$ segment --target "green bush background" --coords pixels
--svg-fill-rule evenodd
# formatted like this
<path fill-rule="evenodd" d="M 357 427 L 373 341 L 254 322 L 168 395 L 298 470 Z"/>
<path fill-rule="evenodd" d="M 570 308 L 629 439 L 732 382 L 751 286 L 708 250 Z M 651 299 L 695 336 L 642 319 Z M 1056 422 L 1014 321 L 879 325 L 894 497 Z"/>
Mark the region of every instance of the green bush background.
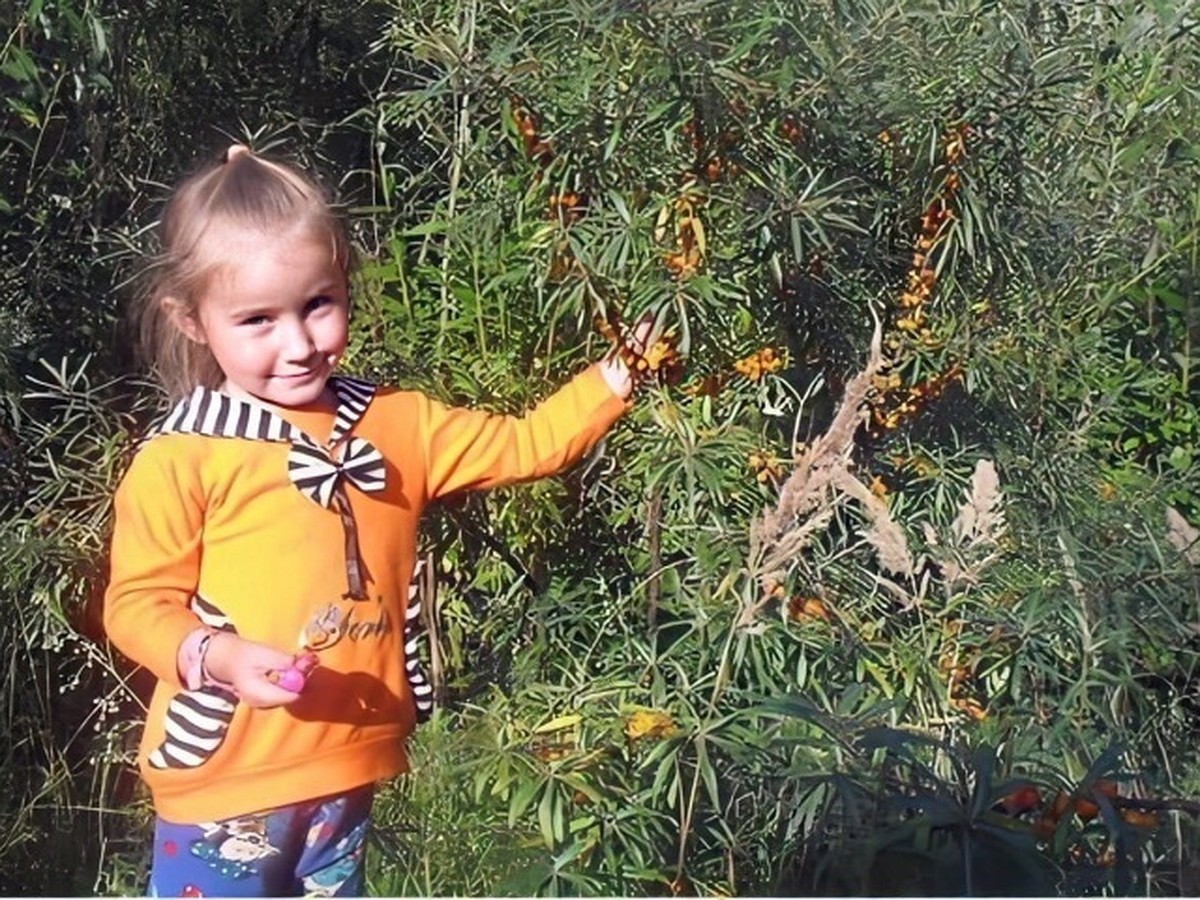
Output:
<path fill-rule="evenodd" d="M 134 370 L 120 316 L 166 184 L 233 138 L 304 161 L 332 181 L 352 211 L 361 258 L 348 369 L 494 410 L 521 411 L 606 348 L 595 317 L 651 315 L 688 363 L 678 383 L 652 388 L 589 460 L 555 480 L 463 498 L 430 511 L 424 538 L 436 573 L 435 646 L 444 706 L 413 740 L 414 775 L 381 787 L 370 887 L 383 894 L 1194 894 L 1199 890 L 1200 553 L 1197 401 L 1200 21 L 1197 3 L 793 2 L 327 2 L 320 0 L 9 2 L 0 3 L 0 267 L 0 652 L 5 656 L 0 814 L 0 893 L 135 894 L 144 886 L 150 811 L 130 767 L 146 683 L 106 646 L 97 623 L 111 494 L 135 435 L 162 405 Z M 888 360 L 863 408 L 898 420 L 842 440 L 847 478 L 770 532 L 763 517 L 799 490 L 798 461 L 820 443 L 867 362 L 876 319 Z M 927 210 L 951 211 L 924 251 L 933 276 L 916 324 L 903 298 Z M 1117 781 L 1121 799 L 1039 825 L 1056 794 L 1086 801 L 1099 778 Z M 734 365 L 767 347 L 785 364 L 757 379 Z M 968 496 L 1004 521 L 973 533 L 962 516 Z M 903 538 L 907 564 L 875 552 L 887 525 Z M 982 461 L 999 473 L 996 506 L 975 479 Z M 1027 782 L 1042 800 L 1025 812 L 1004 804 Z M 945 372 L 962 372 L 925 398 L 907 392 Z M 695 270 L 672 270 L 691 246 Z"/>

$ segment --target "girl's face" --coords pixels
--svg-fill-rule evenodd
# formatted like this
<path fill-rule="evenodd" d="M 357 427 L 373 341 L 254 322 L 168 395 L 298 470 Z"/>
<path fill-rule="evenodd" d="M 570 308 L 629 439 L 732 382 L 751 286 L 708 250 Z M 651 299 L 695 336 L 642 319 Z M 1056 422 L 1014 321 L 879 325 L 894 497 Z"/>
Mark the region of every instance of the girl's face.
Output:
<path fill-rule="evenodd" d="M 226 378 L 221 390 L 235 396 L 247 396 L 285 407 L 298 407 L 329 399 L 324 385 L 346 347 L 348 336 L 348 290 L 346 274 L 334 256 L 329 239 L 293 230 L 279 235 L 239 227 L 221 226 L 207 238 L 226 261 L 214 272 L 196 304 L 194 315 L 176 314 L 175 321 L 190 339 L 207 344 Z"/>

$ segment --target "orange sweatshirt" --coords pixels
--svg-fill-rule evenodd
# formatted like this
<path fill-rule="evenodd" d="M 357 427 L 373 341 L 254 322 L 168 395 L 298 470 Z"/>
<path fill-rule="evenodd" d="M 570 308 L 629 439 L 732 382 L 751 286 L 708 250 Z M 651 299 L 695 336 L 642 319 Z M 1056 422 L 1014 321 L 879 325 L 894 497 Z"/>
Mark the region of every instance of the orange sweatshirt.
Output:
<path fill-rule="evenodd" d="M 178 823 L 213 821 L 339 792 L 407 770 L 404 742 L 414 727 L 414 698 L 405 667 L 403 636 L 408 589 L 414 566 L 419 518 L 427 502 L 455 490 L 485 488 L 551 474 L 570 465 L 590 449 L 626 408 L 593 365 L 521 419 L 444 406 L 416 392 L 380 389 L 349 379 L 332 379 L 340 401 L 337 413 L 271 408 L 201 389 L 180 404 L 138 451 L 116 494 L 110 580 L 105 599 L 105 627 L 114 645 L 158 676 L 139 751 L 139 763 L 159 816 Z M 286 707 L 256 710 L 219 691 L 187 692 L 176 667 L 180 643 L 203 623 L 233 630 L 240 636 L 292 653 L 309 646 L 321 659 L 299 699 Z M 163 766 L 155 751 L 190 741 L 210 748 L 188 763 Z M 337 469 L 356 455 L 379 451 L 358 482 Z M 296 482 L 316 483 L 330 438 L 337 442 L 323 484 L 307 496 Z M 347 597 L 348 568 L 360 562 L 363 597 Z M 349 527 L 337 497 L 348 501 Z"/>

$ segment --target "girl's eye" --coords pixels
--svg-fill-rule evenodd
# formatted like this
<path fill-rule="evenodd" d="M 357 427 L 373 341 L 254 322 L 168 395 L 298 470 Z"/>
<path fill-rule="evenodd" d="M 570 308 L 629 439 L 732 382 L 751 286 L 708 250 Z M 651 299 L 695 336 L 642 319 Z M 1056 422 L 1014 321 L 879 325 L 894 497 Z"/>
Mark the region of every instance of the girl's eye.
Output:
<path fill-rule="evenodd" d="M 319 295 L 309 300 L 306 306 L 308 312 L 312 312 L 334 303 L 333 298 L 327 295 Z"/>
<path fill-rule="evenodd" d="M 253 315 L 242 319 L 240 324 L 247 326 L 257 326 L 266 324 L 268 320 L 267 316 L 263 315 Z"/>

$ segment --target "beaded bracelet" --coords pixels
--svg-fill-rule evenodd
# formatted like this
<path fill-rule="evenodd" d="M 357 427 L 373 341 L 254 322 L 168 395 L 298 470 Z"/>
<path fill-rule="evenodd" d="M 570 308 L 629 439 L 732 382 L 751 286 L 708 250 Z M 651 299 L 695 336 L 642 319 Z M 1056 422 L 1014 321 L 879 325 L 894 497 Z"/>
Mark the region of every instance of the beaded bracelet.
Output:
<path fill-rule="evenodd" d="M 207 671 L 206 664 L 207 654 L 212 641 L 216 633 L 214 630 L 209 630 L 202 638 L 199 645 L 197 653 L 197 666 L 200 676 L 201 682 L 206 685 L 212 684 L 213 680 Z"/>
<path fill-rule="evenodd" d="M 196 649 L 195 654 L 185 674 L 185 684 L 189 690 L 199 690 L 206 687 L 215 687 L 227 690 L 232 690 L 232 684 L 218 680 L 209 674 L 206 668 L 206 658 L 212 641 L 218 632 L 214 629 L 206 627 Z"/>

